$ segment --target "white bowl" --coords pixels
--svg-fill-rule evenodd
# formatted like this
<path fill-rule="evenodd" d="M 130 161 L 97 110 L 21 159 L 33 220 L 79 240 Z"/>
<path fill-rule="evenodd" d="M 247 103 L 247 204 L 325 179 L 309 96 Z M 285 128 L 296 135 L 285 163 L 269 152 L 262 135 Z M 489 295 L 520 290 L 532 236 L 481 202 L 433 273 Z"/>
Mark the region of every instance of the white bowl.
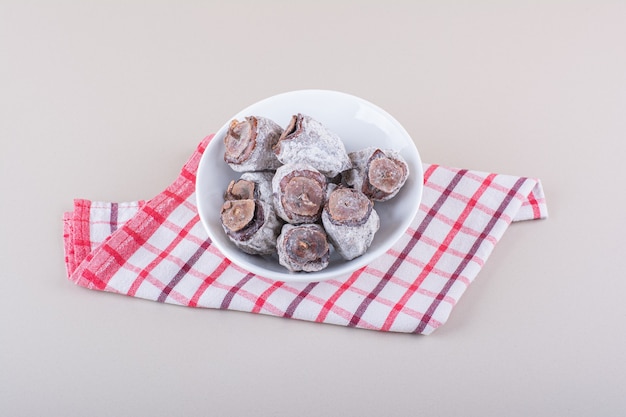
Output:
<path fill-rule="evenodd" d="M 323 90 L 300 90 L 276 95 L 251 105 L 232 116 L 217 132 L 202 156 L 197 173 L 196 190 L 198 209 L 201 220 L 215 246 L 230 260 L 237 265 L 260 276 L 279 281 L 298 282 L 315 282 L 345 276 L 366 265 L 390 249 L 408 228 L 418 211 L 423 189 L 423 172 L 421 160 L 415 144 L 401 124 L 385 111 L 363 99 L 340 92 Z M 409 167 L 409 177 L 400 192 L 389 201 L 375 203 L 375 209 L 380 217 L 380 227 L 369 249 L 364 255 L 349 261 L 344 260 L 336 253 L 332 252 L 329 267 L 317 272 L 290 272 L 279 264 L 276 256 L 259 256 L 249 255 L 236 248 L 224 233 L 220 218 L 223 195 L 229 182 L 238 179 L 241 174 L 232 170 L 224 161 L 224 138 L 231 120 L 253 115 L 270 118 L 285 128 L 292 116 L 298 113 L 307 114 L 322 123 L 341 137 L 349 153 L 370 146 L 375 146 L 384 149 L 395 149 L 403 156 Z"/>

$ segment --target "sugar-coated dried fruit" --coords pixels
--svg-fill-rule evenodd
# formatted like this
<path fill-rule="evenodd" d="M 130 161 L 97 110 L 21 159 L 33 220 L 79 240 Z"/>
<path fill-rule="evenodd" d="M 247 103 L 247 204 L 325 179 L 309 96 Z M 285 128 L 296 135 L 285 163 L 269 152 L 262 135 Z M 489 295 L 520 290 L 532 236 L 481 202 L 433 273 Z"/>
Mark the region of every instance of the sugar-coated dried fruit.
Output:
<path fill-rule="evenodd" d="M 249 172 L 243 174 L 239 180 L 231 181 L 224 196 L 225 201 L 222 207 L 221 218 L 224 231 L 230 240 L 240 249 L 249 254 L 267 255 L 275 252 L 277 238 L 283 223 L 277 218 L 272 201 L 271 181 L 273 174 L 269 172 Z"/>
<path fill-rule="evenodd" d="M 404 159 L 397 151 L 388 149 L 384 150 L 372 147 L 370 147 L 349 154 L 353 168 L 344 172 L 343 177 L 346 184 L 355 188 L 361 191 L 372 200 L 377 201 L 385 201 L 390 199 L 398 193 L 407 180 L 409 173 L 408 165 Z"/>
<path fill-rule="evenodd" d="M 241 121 L 236 120 L 231 121 L 228 131 L 224 139 L 225 150 L 224 155 L 224 160 L 234 170 L 238 172 L 269 170 L 276 169 L 281 164 L 272 150 L 283 131 L 281 127 L 270 119 L 258 116 L 249 116 Z"/>
<path fill-rule="evenodd" d="M 319 220 L 325 201 L 327 183 L 325 176 L 310 165 L 302 164 L 286 164 L 277 169 L 272 181 L 274 204 L 278 216 L 287 222 L 294 224 L 311 223 Z"/>
<path fill-rule="evenodd" d="M 300 271 L 311 272 L 319 271 L 327 267 L 330 259 L 330 248 L 325 230 L 318 224 L 305 224 L 299 225 L 285 224 L 277 240 L 277 250 L 279 259 L 279 263 L 292 272 L 296 272 Z"/>
<path fill-rule="evenodd" d="M 373 202 L 360 191 L 351 188 L 339 187 L 330 193 L 322 215 L 322 223 L 335 250 L 346 260 L 351 260 L 365 253 L 370 246 L 380 225 L 379 217 L 373 206 Z"/>
<path fill-rule="evenodd" d="M 285 129 L 274 148 L 274 152 L 283 164 L 303 163 L 312 166 L 329 178 L 334 177 L 352 166 L 341 138 L 318 121 L 307 115 L 299 114 L 293 116 L 289 124 Z"/>

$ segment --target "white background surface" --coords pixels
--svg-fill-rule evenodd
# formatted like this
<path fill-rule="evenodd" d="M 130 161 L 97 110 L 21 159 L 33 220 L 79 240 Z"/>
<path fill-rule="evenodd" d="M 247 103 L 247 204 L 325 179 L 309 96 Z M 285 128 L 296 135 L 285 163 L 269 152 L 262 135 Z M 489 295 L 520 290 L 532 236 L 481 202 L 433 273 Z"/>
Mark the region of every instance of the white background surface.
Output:
<path fill-rule="evenodd" d="M 425 415 L 434 416 L 622 416 L 626 414 L 626 261 L 624 169 L 626 150 L 626 3 L 617 1 L 482 2 L 383 1 L 84 2 L 0 1 L 0 220 L 0 416 L 210 416 Z M 512 225 L 443 327 L 426 337 L 359 330 L 236 312 L 184 308 L 82 289 L 65 280 L 61 218 L 75 197 L 117 201 L 148 199 L 167 187 L 201 138 L 219 128 L 229 116 L 257 100 L 282 92 L 305 88 L 335 89 L 362 97 L 392 113 L 412 135 L 425 162 L 541 178 L 547 195 L 550 219 Z"/>

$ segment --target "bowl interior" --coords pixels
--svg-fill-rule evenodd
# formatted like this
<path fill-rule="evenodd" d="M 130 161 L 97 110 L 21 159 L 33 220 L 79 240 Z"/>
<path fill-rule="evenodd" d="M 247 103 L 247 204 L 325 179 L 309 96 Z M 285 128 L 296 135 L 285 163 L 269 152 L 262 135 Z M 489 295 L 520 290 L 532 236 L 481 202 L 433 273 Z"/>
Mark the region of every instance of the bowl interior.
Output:
<path fill-rule="evenodd" d="M 404 128 L 388 113 L 363 99 L 343 93 L 324 90 L 302 90 L 277 95 L 258 102 L 242 110 L 226 121 L 209 144 L 201 159 L 197 174 L 196 194 L 200 218 L 214 245 L 232 262 L 249 271 L 273 280 L 295 282 L 312 282 L 341 277 L 366 265 L 389 249 L 404 233 L 417 213 L 421 199 L 423 184 L 423 173 L 421 160 L 415 144 Z M 395 149 L 404 157 L 409 167 L 409 177 L 400 192 L 389 201 L 375 203 L 375 209 L 380 217 L 380 228 L 376 234 L 371 246 L 365 254 L 351 261 L 344 260 L 337 253 L 332 253 L 329 267 L 317 272 L 290 272 L 279 264 L 276 256 L 257 256 L 245 254 L 232 244 L 223 231 L 220 219 L 220 211 L 223 201 L 223 194 L 229 182 L 238 179 L 241 174 L 232 170 L 223 160 L 224 148 L 223 140 L 227 132 L 230 120 L 252 115 L 270 118 L 283 127 L 287 125 L 292 115 L 298 113 L 306 114 L 318 120 L 341 137 L 348 152 L 356 151 L 365 147 L 374 146 L 384 149 Z"/>

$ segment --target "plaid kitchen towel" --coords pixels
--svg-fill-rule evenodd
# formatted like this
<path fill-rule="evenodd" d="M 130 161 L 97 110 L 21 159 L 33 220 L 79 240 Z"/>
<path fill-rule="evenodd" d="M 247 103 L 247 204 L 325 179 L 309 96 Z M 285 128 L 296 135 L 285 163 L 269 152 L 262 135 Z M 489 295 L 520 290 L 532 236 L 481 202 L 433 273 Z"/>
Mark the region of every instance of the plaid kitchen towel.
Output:
<path fill-rule="evenodd" d="M 188 306 L 236 310 L 375 330 L 429 334 L 444 323 L 463 293 L 475 278 L 496 244 L 511 222 L 548 217 L 541 182 L 536 179 L 450 168 L 432 164 L 424 164 L 425 187 L 419 213 L 401 239 L 386 253 L 366 267 L 340 278 L 314 283 L 286 283 L 255 275 L 231 263 L 210 242 L 198 216 L 195 195 L 195 177 L 201 155 L 210 140 L 210 136 L 202 141 L 177 178 L 166 190 L 150 200 L 125 203 L 110 203 L 76 200 L 73 211 L 64 215 L 65 260 L 69 279 L 80 286 L 163 302 Z"/>

